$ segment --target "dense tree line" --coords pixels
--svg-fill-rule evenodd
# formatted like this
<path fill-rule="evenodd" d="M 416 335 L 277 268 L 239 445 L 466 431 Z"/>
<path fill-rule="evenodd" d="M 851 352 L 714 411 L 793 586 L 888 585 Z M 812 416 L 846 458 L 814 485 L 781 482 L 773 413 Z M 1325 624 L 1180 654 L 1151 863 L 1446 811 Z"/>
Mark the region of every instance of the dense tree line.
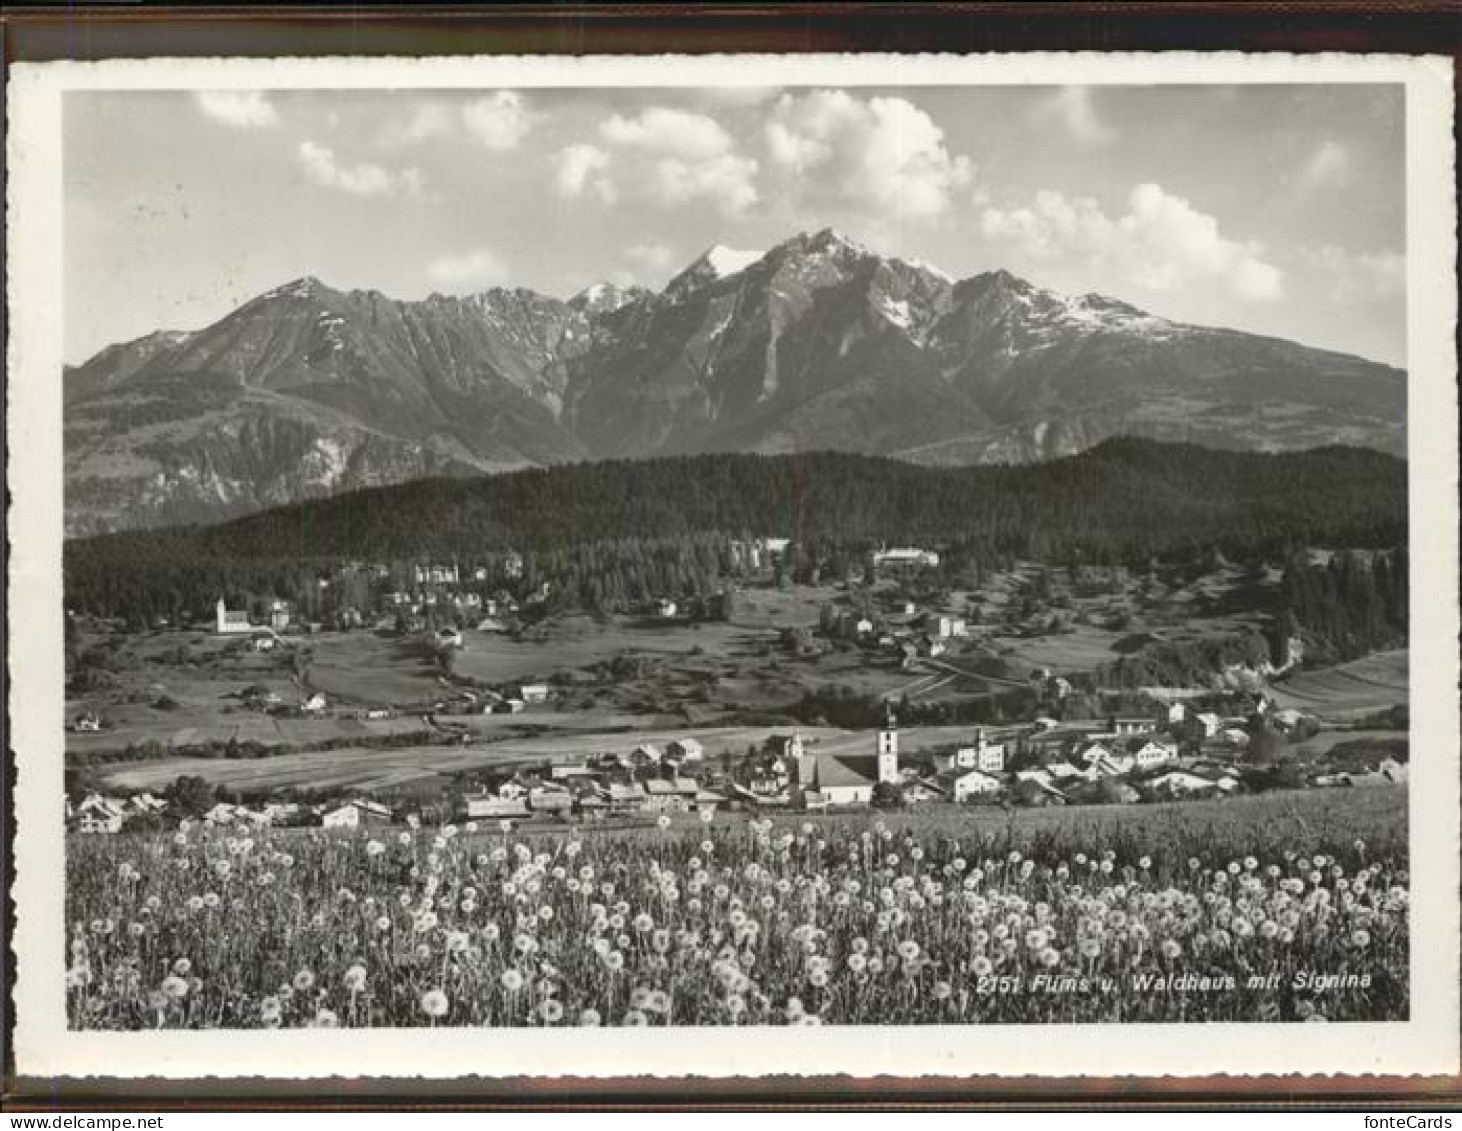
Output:
<path fill-rule="evenodd" d="M 1147 565 L 1152 559 L 1193 560 L 1217 553 L 1282 560 L 1306 545 L 1379 547 L 1405 540 L 1406 464 L 1372 451 L 1334 447 L 1281 455 L 1224 452 L 1183 445 L 1120 438 L 1071 458 L 1024 466 L 931 468 L 876 458 L 826 453 L 775 457 L 728 455 L 579 464 L 470 480 L 432 479 L 282 507 L 212 527 L 178 527 L 73 540 L 64 551 L 68 607 L 89 612 L 150 618 L 207 606 L 222 592 L 233 601 L 257 594 L 315 601 L 319 574 L 343 562 L 498 561 L 511 551 L 524 556 L 517 590 L 528 593 L 548 581 L 551 599 L 589 608 L 610 608 L 654 595 L 704 593 L 733 571 L 732 541 L 772 535 L 794 539 L 786 580 L 810 581 L 864 570 L 869 552 L 884 543 L 939 548 L 941 578 L 1009 566 L 1016 558 L 1068 563 Z"/>
<path fill-rule="evenodd" d="M 1374 651 L 1403 646 L 1408 636 L 1409 569 L 1407 552 L 1403 544 L 1391 551 L 1365 554 L 1342 550 L 1325 562 L 1310 561 L 1305 555 L 1296 555 L 1286 564 L 1280 588 L 1280 609 L 1276 621 L 1276 638 L 1299 637 L 1304 644 L 1307 661 L 1331 662 L 1351 659 Z"/>
<path fill-rule="evenodd" d="M 1133 654 L 1095 667 L 1094 678 L 1100 686 L 1130 689 L 1148 686 L 1184 687 L 1208 685 L 1215 673 L 1235 664 L 1256 670 L 1271 659 L 1270 643 L 1258 631 L 1211 636 L 1196 640 L 1174 641 L 1157 641 L 1146 645 Z"/>

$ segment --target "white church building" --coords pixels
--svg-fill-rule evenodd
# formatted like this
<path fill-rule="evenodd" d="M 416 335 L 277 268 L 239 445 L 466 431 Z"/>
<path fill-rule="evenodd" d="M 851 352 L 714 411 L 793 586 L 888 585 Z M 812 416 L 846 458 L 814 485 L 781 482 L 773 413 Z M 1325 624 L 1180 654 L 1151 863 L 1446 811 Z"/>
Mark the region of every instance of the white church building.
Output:
<path fill-rule="evenodd" d="M 216 633 L 222 635 L 251 633 L 252 628 L 247 611 L 243 610 L 229 610 L 223 597 L 219 596 L 216 606 Z"/>

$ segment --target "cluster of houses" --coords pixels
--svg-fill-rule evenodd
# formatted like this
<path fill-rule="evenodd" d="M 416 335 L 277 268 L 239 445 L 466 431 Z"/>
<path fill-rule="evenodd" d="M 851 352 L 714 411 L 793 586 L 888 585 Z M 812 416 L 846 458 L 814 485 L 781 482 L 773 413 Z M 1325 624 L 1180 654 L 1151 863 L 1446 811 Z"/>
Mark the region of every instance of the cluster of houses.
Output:
<path fill-rule="evenodd" d="M 533 706 L 545 703 L 549 700 L 552 690 L 549 684 L 540 682 L 527 682 L 513 685 L 505 685 L 501 691 L 484 688 L 453 687 L 449 695 L 431 705 L 432 711 L 440 715 L 518 714 Z"/>
<path fill-rule="evenodd" d="M 481 583 L 489 580 L 492 575 L 487 565 L 474 565 L 464 568 L 457 561 L 418 563 L 412 567 L 412 580 L 416 586 L 454 586 L 462 584 L 467 580 Z M 520 578 L 524 570 L 524 559 L 520 553 L 510 551 L 503 555 L 499 564 L 501 575 L 513 580 Z"/>
<path fill-rule="evenodd" d="M 219 802 L 198 816 L 201 821 L 215 827 L 246 828 L 314 826 L 328 828 L 352 828 L 393 823 L 394 815 L 390 808 L 373 800 L 356 798 L 339 802 L 310 805 L 293 802 L 270 802 L 254 805 Z M 124 799 L 92 792 L 75 804 L 67 799 L 66 816 L 68 828 L 81 833 L 117 834 L 130 822 L 138 819 L 170 815 L 171 807 L 167 799 L 145 792 Z"/>
<path fill-rule="evenodd" d="M 74 805 L 69 797 L 65 800 L 65 814 L 67 826 L 70 830 L 86 833 L 118 833 L 130 819 L 164 813 L 168 807 L 167 802 L 149 792 L 140 793 L 128 798 L 111 797 L 92 792 Z"/>
<path fill-rule="evenodd" d="M 1244 790 L 1252 720 L 1196 710 L 1177 700 L 1151 714 L 1078 722 L 1042 718 L 1028 724 L 976 729 L 969 743 L 931 750 L 903 752 L 895 720 L 865 737 L 810 740 L 797 731 L 774 735 L 736 760 L 725 754 L 710 760 L 701 741 L 689 734 L 662 745 L 646 740 L 625 751 L 548 763 L 477 780 L 468 792 L 438 808 L 469 820 L 606 819 L 722 810 L 820 809 L 884 804 L 991 803 L 1025 806 L 1137 802 L 1229 795 Z M 219 803 L 202 816 L 212 825 L 313 825 L 338 829 L 421 819 L 370 799 L 356 798 L 323 805 L 277 802 L 253 806 Z M 67 809 L 68 826 L 79 832 L 112 833 L 137 816 L 167 814 L 168 802 L 147 792 L 125 799 L 92 794 Z M 1407 765 L 1387 755 L 1362 765 L 1306 767 L 1302 781 L 1313 786 L 1364 786 L 1406 781 Z M 518 710 L 549 695 L 547 685 L 525 685 L 512 697 L 471 693 L 481 710 Z M 1294 732 L 1308 718 L 1299 711 L 1274 709 L 1261 703 L 1264 727 Z"/>
<path fill-rule="evenodd" d="M 428 616 L 435 615 L 457 623 L 471 625 L 484 632 L 506 632 L 521 609 L 520 602 L 512 594 L 502 591 L 486 596 L 474 590 L 449 590 L 426 589 L 413 591 L 393 590 L 383 596 L 382 615 L 374 624 L 379 628 L 394 628 L 399 616 L 408 632 L 419 632 L 426 628 Z M 538 597 L 546 596 L 546 585 Z"/>
<path fill-rule="evenodd" d="M 429 614 L 436 613 L 489 630 L 503 631 L 506 619 L 519 613 L 519 600 L 504 589 L 490 596 L 484 595 L 485 584 L 495 577 L 516 581 L 524 574 L 524 558 L 517 552 L 507 552 L 499 560 L 495 571 L 484 565 L 462 566 L 458 561 L 414 563 L 406 574 L 396 573 L 398 587 L 391 588 L 392 569 L 385 565 L 354 562 L 342 566 L 339 575 L 319 578 L 316 583 L 323 592 L 344 575 L 364 576 L 377 596 L 371 608 L 359 608 L 348 603 L 335 606 L 331 619 L 338 628 L 355 628 L 372 624 L 378 627 L 394 627 L 396 616 L 406 617 L 410 631 L 421 631 Z M 245 609 L 230 609 L 222 596 L 215 606 L 214 628 L 217 635 L 251 635 L 320 628 L 320 623 L 306 623 L 293 603 L 276 597 L 265 600 L 262 616 L 256 621 Z"/>
<path fill-rule="evenodd" d="M 1063 724 L 1051 719 L 990 731 L 977 729 L 970 744 L 904 758 L 899 751 L 899 732 L 892 724 L 877 733 L 870 753 L 812 752 L 795 733 L 757 762 L 733 790 L 732 796 L 746 796 L 763 806 L 803 804 L 810 808 L 871 804 L 879 783 L 895 787 L 902 804 L 991 802 L 1031 806 L 1154 801 L 1227 796 L 1246 789 L 1248 721 L 1203 711 L 1190 715 L 1187 705 L 1175 702 L 1157 716 L 1114 718 L 1088 724 Z M 1369 786 L 1406 781 L 1408 766 L 1392 757 L 1380 757 L 1364 768 L 1334 772 L 1308 771 L 1303 779 L 1311 786 Z M 1305 717 L 1300 711 L 1270 711 L 1265 724 L 1281 732 L 1295 729 Z"/>
<path fill-rule="evenodd" d="M 713 787 L 713 776 L 704 771 L 705 752 L 701 741 L 687 735 L 663 746 L 647 741 L 622 754 L 605 754 L 580 762 L 552 764 L 545 770 L 522 770 L 464 798 L 463 815 L 469 819 L 523 819 L 535 816 L 598 818 L 716 811 L 728 803 L 727 794 Z"/>
<path fill-rule="evenodd" d="M 900 660 L 904 666 L 912 666 L 919 658 L 936 658 L 945 654 L 955 642 L 971 636 L 971 625 L 966 617 L 946 612 L 922 611 L 911 601 L 900 601 L 876 618 L 868 613 L 854 610 L 841 613 L 828 631 L 832 635 L 855 642 L 865 648 L 886 653 Z"/>

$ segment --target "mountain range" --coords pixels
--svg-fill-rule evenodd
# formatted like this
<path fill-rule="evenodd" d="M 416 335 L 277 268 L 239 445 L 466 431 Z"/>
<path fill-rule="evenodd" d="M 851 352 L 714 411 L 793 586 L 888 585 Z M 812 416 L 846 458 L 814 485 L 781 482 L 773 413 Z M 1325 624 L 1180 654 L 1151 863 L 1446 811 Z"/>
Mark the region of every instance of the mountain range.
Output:
<path fill-rule="evenodd" d="M 1279 339 L 1173 322 L 1102 295 L 1062 296 L 999 270 L 955 280 L 926 265 L 877 254 L 830 230 L 796 236 L 758 257 L 713 247 L 657 292 L 598 283 L 566 302 L 520 288 L 402 303 L 374 291 L 339 291 L 309 277 L 272 289 L 197 333 L 161 332 L 107 348 L 64 374 L 66 522 L 68 535 L 219 519 L 294 500 L 430 476 L 463 476 L 576 461 L 722 452 L 785 453 L 835 449 L 934 464 L 1025 462 L 1072 454 L 1118 433 L 1262 452 L 1351 443 L 1405 455 L 1406 374 L 1400 369 Z"/>

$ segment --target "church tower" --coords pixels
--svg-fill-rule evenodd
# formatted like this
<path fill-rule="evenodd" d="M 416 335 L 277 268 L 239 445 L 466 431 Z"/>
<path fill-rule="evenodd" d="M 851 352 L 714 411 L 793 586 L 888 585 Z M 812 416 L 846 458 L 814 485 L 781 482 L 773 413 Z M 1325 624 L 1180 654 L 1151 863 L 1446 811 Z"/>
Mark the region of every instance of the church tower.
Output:
<path fill-rule="evenodd" d="M 880 783 L 895 783 L 899 782 L 898 757 L 898 736 L 896 720 L 891 710 L 884 728 L 877 733 L 877 778 Z"/>

